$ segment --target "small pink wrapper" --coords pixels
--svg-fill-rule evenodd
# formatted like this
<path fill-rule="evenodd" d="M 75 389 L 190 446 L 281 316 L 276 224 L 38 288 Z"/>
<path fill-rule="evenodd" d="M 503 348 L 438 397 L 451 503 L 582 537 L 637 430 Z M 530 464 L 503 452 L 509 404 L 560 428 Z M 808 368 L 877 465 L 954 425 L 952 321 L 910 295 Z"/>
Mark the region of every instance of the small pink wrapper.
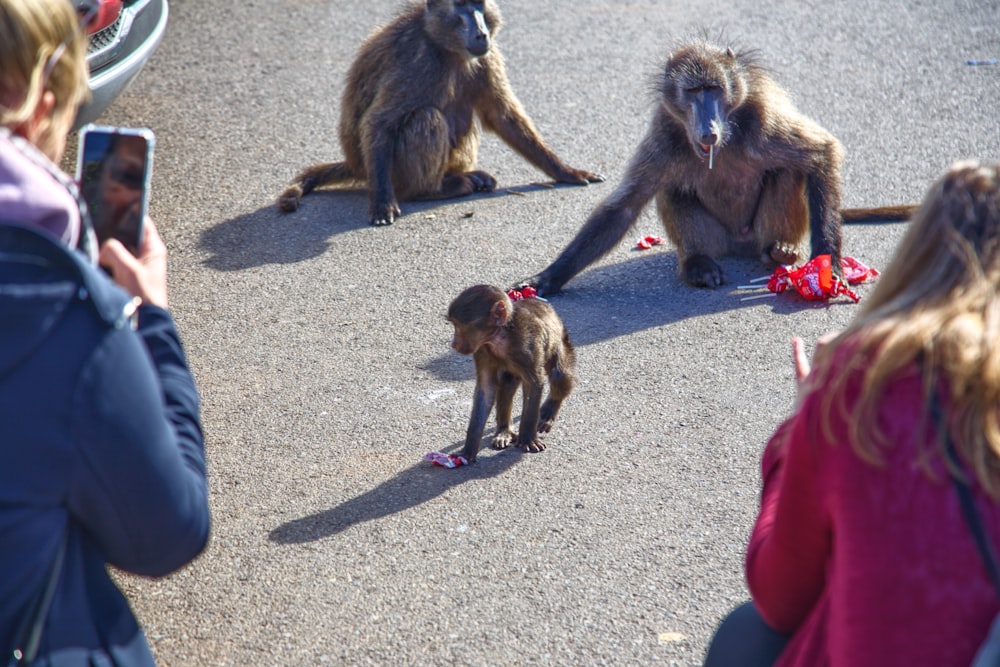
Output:
<path fill-rule="evenodd" d="M 448 468 L 453 468 L 464 465 L 468 465 L 468 461 L 463 456 L 455 455 L 450 455 L 443 452 L 436 451 L 427 453 L 424 457 L 425 461 L 429 461 L 435 465 Z"/>

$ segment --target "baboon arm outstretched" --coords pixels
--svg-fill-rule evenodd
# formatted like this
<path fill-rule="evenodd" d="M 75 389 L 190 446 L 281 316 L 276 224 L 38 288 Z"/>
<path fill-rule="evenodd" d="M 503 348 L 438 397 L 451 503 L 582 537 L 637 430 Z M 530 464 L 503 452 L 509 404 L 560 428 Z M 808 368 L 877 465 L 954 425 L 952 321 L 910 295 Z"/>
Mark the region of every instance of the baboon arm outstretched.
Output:
<path fill-rule="evenodd" d="M 568 166 L 545 144 L 540 134 L 513 93 L 503 67 L 491 66 L 486 73 L 486 92 L 477 98 L 476 111 L 485 128 L 495 133 L 524 158 L 558 182 L 579 185 L 604 181 L 603 176 Z"/>
<path fill-rule="evenodd" d="M 558 292 L 564 284 L 585 268 L 608 252 L 620 241 L 635 222 L 641 212 L 662 186 L 668 168 L 664 156 L 672 154 L 661 146 L 656 130 L 649 133 L 640 145 L 627 169 L 626 175 L 613 193 L 597 207 L 574 238 L 554 262 L 541 273 L 523 282 L 535 287 L 541 296 Z"/>
<path fill-rule="evenodd" d="M 808 197 L 811 247 L 811 258 L 826 254 L 830 254 L 835 273 L 840 273 L 841 246 L 839 205 L 840 201 L 839 183 L 824 177 L 816 171 L 807 175 L 806 188 Z"/>

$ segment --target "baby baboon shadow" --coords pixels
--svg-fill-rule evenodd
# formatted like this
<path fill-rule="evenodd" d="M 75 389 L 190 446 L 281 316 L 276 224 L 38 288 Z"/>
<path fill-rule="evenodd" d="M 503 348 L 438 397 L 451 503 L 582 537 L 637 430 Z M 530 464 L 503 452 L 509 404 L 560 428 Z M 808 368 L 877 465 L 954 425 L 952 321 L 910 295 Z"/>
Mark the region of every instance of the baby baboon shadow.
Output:
<path fill-rule="evenodd" d="M 333 508 L 290 521 L 275 528 L 269 533 L 269 541 L 281 544 L 299 544 L 316 541 L 338 534 L 355 525 L 384 518 L 415 507 L 439 496 L 463 483 L 497 477 L 522 460 L 523 452 L 516 450 L 507 450 L 479 458 L 476 464 L 451 469 L 435 466 L 428 462 L 421 462 L 374 488 Z M 451 448 L 453 452 L 461 449 L 463 443 L 458 443 Z"/>

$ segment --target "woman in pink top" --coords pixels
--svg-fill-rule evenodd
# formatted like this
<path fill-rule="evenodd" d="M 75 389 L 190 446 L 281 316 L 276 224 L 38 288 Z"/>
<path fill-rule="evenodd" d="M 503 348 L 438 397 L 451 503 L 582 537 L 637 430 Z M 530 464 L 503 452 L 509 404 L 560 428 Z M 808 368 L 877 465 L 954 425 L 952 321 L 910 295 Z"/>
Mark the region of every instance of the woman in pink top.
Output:
<path fill-rule="evenodd" d="M 989 540 L 1000 543 L 1000 164 L 957 163 L 933 186 L 891 263 L 854 321 L 827 344 L 817 347 L 812 371 L 796 345 L 796 368 L 802 387 L 796 412 L 779 427 L 763 452 L 761 508 L 748 545 L 745 574 L 753 601 L 736 610 L 720 626 L 706 656 L 706 666 L 743 665 L 882 667 L 895 665 L 941 667 L 970 665 L 1000 607 L 999 599 L 962 512 L 943 445 L 929 408 L 930 393 L 937 393 L 961 467 L 955 472 L 968 480 Z"/>

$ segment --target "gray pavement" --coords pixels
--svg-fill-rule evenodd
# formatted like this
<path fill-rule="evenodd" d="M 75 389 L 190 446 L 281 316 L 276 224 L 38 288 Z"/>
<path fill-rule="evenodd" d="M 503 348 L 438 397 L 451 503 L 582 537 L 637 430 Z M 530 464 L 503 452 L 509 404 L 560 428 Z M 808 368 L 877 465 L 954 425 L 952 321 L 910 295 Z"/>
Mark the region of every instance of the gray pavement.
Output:
<path fill-rule="evenodd" d="M 158 138 L 151 209 L 171 252 L 171 303 L 202 394 L 215 529 L 209 549 L 195 564 L 162 581 L 120 576 L 162 665 L 699 665 L 715 624 L 746 596 L 741 559 L 757 504 L 760 451 L 795 399 L 788 339 L 799 334 L 809 342 L 849 321 L 859 308 L 846 300 L 812 305 L 790 296 L 744 302 L 734 286 L 767 273 L 756 261 L 725 260 L 730 284 L 711 292 L 681 284 L 672 247 L 633 252 L 626 242 L 551 300 L 577 343 L 580 381 L 540 455 L 485 451 L 476 467 L 445 470 L 421 462 L 426 451 L 457 449 L 464 437 L 473 386 L 472 361 L 451 352 L 444 309 L 458 291 L 477 281 L 505 285 L 544 268 L 618 181 L 653 109 L 652 84 L 673 42 L 704 31 L 754 49 L 805 110 L 845 144 L 844 200 L 847 207 L 918 202 L 933 179 L 958 158 L 1000 159 L 1000 66 L 968 66 L 966 59 L 1000 57 L 1000 4 L 995 0 L 617 2 L 592 0 L 504 0 L 505 27 L 499 38 L 514 89 L 550 145 L 571 165 L 604 173 L 609 182 L 584 188 L 530 186 L 544 176 L 491 136 L 484 143 L 479 164 L 501 182 L 495 195 L 441 203 L 403 204 L 404 217 L 389 228 L 369 228 L 365 195 L 327 191 L 307 197 L 296 215 L 278 214 L 273 200 L 301 166 L 342 156 L 335 131 L 344 74 L 361 40 L 400 6 L 394 1 L 294 0 L 231 2 L 172 1 L 169 32 L 148 68 L 101 122 L 152 127 Z M 845 253 L 885 268 L 904 229 L 903 224 L 847 227 Z M 651 208 L 627 240 L 663 231 Z"/>

